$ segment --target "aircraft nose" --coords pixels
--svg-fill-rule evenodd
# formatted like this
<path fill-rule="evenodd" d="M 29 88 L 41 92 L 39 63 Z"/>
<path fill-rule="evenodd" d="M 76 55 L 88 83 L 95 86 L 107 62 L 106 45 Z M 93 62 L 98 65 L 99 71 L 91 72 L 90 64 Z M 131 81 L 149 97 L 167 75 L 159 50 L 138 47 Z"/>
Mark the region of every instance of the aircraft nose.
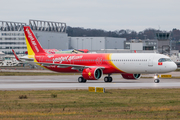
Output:
<path fill-rule="evenodd" d="M 173 71 L 177 69 L 177 67 L 176 63 L 173 63 L 171 67 L 172 71 Z"/>

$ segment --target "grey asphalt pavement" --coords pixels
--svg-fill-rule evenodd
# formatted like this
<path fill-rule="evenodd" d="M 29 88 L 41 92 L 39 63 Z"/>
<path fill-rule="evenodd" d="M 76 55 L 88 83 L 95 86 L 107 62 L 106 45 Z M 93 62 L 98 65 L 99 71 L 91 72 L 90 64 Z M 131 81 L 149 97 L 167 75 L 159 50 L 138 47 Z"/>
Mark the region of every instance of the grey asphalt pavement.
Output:
<path fill-rule="evenodd" d="M 116 74 L 112 75 L 113 79 L 113 83 L 105 83 L 103 80 L 104 76 L 99 80 L 90 80 L 85 83 L 78 83 L 77 78 L 78 80 L 79 75 L 70 75 L 50 76 L 0 76 L 0 90 L 60 90 L 65 89 L 63 90 L 72 89 L 88 89 L 88 87 L 103 87 L 106 89 L 144 89 L 149 88 L 153 89 L 158 88 L 180 88 L 180 79 L 174 79 L 170 78 L 162 79 L 160 77 L 160 83 L 154 83 L 154 82 L 153 78 L 141 78 L 138 80 L 126 80 L 122 78 L 120 74 Z M 174 76 L 180 76 L 179 72 L 172 72 L 171 75 Z M 142 75 L 142 77 L 151 77 L 154 75 Z"/>

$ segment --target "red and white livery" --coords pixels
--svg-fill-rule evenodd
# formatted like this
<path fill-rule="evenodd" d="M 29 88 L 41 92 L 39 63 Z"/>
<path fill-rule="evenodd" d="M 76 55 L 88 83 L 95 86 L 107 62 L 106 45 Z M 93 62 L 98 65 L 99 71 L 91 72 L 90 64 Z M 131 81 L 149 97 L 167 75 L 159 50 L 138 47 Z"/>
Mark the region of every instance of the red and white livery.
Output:
<path fill-rule="evenodd" d="M 168 57 L 162 54 L 150 53 L 103 53 L 105 54 L 100 53 L 96 53 L 70 54 L 50 54 L 46 53 L 39 43 L 34 34 L 29 26 L 24 26 L 24 30 L 26 41 L 28 52 L 28 57 L 26 60 L 33 62 L 38 65 L 42 67 L 53 71 L 60 72 L 69 72 L 73 73 L 80 72 L 83 74 L 78 79 L 79 83 L 86 82 L 86 80 L 97 80 L 101 78 L 103 74 L 108 74 L 108 76 L 104 77 L 104 81 L 107 82 L 112 82 L 113 79 L 110 75 L 114 73 L 120 73 L 124 79 L 139 79 L 141 76 L 141 74 L 154 74 L 165 73 L 173 71 L 177 69 L 177 65 Z M 155 82 L 159 82 L 159 79 L 155 79 Z"/>

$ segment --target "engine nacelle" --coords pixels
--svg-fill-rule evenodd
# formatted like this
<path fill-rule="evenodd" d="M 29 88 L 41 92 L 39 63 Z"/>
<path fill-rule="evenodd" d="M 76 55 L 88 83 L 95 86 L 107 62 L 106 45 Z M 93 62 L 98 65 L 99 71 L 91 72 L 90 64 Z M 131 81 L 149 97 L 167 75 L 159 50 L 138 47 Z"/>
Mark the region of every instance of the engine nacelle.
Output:
<path fill-rule="evenodd" d="M 141 76 L 141 74 L 121 74 L 124 79 L 139 79 Z"/>
<path fill-rule="evenodd" d="M 103 74 L 102 69 L 95 67 L 93 68 L 87 68 L 83 70 L 82 75 L 84 79 L 89 80 L 99 80 L 97 79 L 101 78 L 102 74 Z"/>

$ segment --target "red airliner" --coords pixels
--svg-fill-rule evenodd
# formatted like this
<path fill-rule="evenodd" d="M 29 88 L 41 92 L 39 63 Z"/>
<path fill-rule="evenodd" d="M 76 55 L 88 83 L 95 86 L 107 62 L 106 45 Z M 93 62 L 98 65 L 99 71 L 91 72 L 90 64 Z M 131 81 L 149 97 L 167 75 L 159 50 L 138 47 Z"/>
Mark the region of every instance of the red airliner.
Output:
<path fill-rule="evenodd" d="M 108 76 L 104 77 L 104 81 L 107 82 L 112 82 L 113 79 L 110 75 L 114 73 L 120 73 L 124 79 L 139 79 L 141 76 L 141 74 L 154 74 L 156 75 L 160 73 L 165 73 L 173 71 L 177 69 L 177 65 L 168 57 L 162 54 L 150 53 L 93 53 L 71 54 L 50 54 L 46 53 L 39 43 L 34 34 L 29 26 L 25 26 L 24 29 L 25 36 L 28 53 L 27 57 L 18 58 L 15 53 L 13 49 L 13 51 L 17 60 L 22 61 L 24 61 L 32 63 L 32 62 L 42 67 L 53 71 L 60 72 L 64 72 L 69 73 L 67 72 L 75 73 L 79 72 L 83 75 L 78 78 L 78 82 L 82 83 L 87 81 L 88 80 L 97 80 L 101 78 L 103 74 L 108 74 Z M 154 82 L 158 83 L 159 79 L 155 78 Z"/>

